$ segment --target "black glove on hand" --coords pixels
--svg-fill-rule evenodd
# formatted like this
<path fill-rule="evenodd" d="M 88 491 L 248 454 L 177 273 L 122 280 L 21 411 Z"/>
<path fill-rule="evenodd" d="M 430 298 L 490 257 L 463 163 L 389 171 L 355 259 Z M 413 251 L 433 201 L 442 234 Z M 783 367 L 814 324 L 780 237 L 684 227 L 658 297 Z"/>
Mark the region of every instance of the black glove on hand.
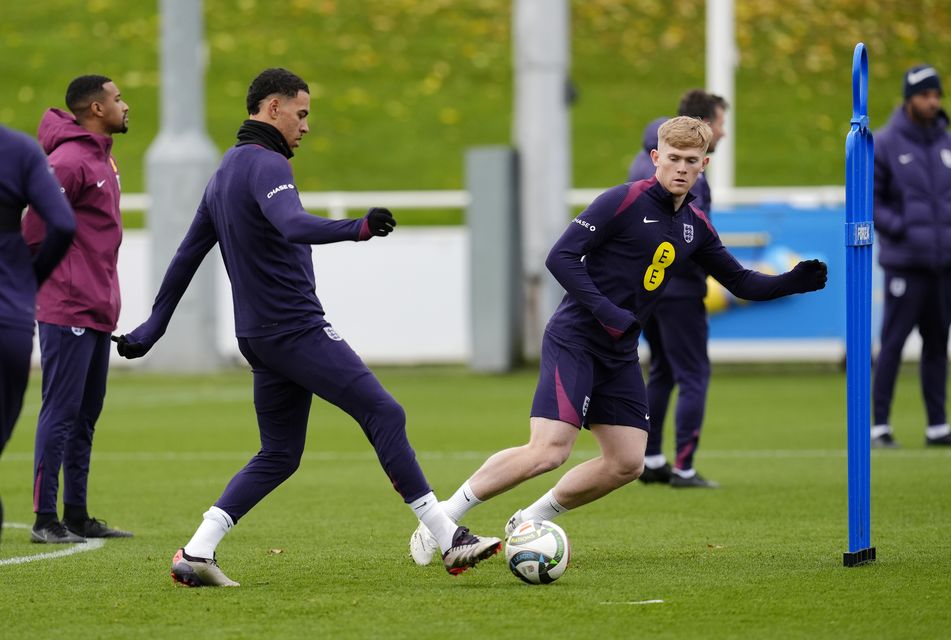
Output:
<path fill-rule="evenodd" d="M 803 292 L 808 292 L 823 289 L 828 279 L 828 272 L 826 264 L 816 259 L 799 262 L 792 270 L 796 276 L 797 282 L 801 284 Z"/>
<path fill-rule="evenodd" d="M 397 223 L 391 212 L 385 208 L 374 207 L 369 210 L 366 216 L 370 232 L 374 236 L 386 236 L 393 230 Z"/>
<path fill-rule="evenodd" d="M 120 336 L 112 336 L 111 340 L 117 343 L 117 351 L 119 355 L 128 359 L 133 359 L 141 357 L 147 353 L 149 349 L 146 345 L 139 343 L 131 343 L 125 334 Z"/>

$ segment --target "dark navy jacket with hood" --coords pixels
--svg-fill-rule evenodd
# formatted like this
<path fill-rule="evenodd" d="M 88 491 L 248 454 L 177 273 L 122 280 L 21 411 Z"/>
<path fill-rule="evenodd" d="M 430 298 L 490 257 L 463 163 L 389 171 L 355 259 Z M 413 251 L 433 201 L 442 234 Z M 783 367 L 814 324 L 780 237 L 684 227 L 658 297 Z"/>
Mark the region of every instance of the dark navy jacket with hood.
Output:
<path fill-rule="evenodd" d="M 951 269 L 951 137 L 947 130 L 949 121 L 946 113 L 942 110 L 933 126 L 925 127 L 910 121 L 902 106 L 892 114 L 886 126 L 874 134 L 874 222 L 879 242 L 879 262 L 884 268 L 937 270 Z"/>

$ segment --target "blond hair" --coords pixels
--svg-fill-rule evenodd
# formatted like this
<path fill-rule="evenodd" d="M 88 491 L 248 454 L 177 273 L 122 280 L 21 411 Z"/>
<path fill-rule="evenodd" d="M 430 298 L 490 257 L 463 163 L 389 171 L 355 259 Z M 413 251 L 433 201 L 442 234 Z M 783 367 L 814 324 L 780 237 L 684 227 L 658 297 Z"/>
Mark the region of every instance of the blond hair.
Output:
<path fill-rule="evenodd" d="M 706 152 L 713 137 L 712 130 L 708 124 L 700 119 L 688 116 L 679 116 L 670 119 L 663 123 L 658 130 L 658 143 L 665 143 L 669 146 L 681 149 L 689 149 L 698 148 Z"/>

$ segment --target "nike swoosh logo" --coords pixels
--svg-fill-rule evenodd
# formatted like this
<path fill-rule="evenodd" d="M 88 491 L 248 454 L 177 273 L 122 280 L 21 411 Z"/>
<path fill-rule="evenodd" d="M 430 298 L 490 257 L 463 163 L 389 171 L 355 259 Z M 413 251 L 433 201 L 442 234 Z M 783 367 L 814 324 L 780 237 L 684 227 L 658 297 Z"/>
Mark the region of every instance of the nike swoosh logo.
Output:
<path fill-rule="evenodd" d="M 97 181 L 96 185 L 100 188 L 105 184 L 105 180 L 100 180 L 102 181 Z"/>
<path fill-rule="evenodd" d="M 898 159 L 899 163 L 903 165 L 907 165 L 913 161 L 913 154 L 910 153 L 906 154 L 899 154 Z"/>
<path fill-rule="evenodd" d="M 936 71 L 932 68 L 928 68 L 922 69 L 916 72 L 909 73 L 907 77 L 908 83 L 912 85 L 917 84 L 925 79 L 936 75 Z"/>
<path fill-rule="evenodd" d="M 645 216 L 642 221 L 646 224 L 659 222 L 659 220 L 650 219 Z"/>
<path fill-rule="evenodd" d="M 463 495 L 464 497 L 467 502 L 471 502 L 471 500 L 464 490 Z"/>

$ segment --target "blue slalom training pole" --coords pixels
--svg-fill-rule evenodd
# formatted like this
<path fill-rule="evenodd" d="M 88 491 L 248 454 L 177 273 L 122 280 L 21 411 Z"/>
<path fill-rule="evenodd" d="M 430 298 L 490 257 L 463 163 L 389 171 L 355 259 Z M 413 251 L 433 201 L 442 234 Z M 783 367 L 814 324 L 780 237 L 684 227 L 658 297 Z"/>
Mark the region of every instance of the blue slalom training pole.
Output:
<path fill-rule="evenodd" d="M 846 334 L 849 546 L 842 560 L 847 568 L 875 560 L 876 550 L 870 543 L 870 393 L 871 345 L 871 280 L 873 233 L 872 210 L 873 184 L 873 141 L 868 118 L 868 57 L 864 43 L 858 43 L 854 51 L 852 73 L 853 110 L 850 130 L 846 142 L 846 226 L 845 230 L 847 323 Z"/>

